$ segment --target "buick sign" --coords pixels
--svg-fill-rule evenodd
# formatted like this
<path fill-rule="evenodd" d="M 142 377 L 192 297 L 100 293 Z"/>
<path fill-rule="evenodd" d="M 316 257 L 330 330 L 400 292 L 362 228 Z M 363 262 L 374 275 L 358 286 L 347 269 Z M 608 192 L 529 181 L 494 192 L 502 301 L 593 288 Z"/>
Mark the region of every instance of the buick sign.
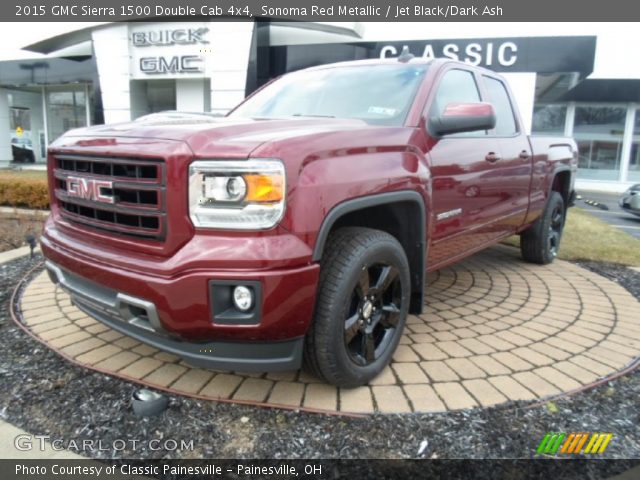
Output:
<path fill-rule="evenodd" d="M 201 44 L 205 44 L 209 43 L 205 37 L 209 30 L 208 28 L 179 28 L 181 29 L 132 32 L 132 44 L 137 47 L 154 46 L 186 45 Z"/>
<path fill-rule="evenodd" d="M 105 180 L 69 176 L 66 180 L 66 192 L 67 196 L 72 197 L 99 202 L 112 204 L 115 203 L 114 197 L 104 192 L 104 190 L 113 190 L 113 182 Z"/>

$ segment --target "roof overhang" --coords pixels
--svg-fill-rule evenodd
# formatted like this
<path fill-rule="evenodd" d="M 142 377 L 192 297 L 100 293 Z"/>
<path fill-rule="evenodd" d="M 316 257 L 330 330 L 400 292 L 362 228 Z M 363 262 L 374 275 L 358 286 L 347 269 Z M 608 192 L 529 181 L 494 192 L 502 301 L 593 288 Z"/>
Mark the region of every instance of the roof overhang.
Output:
<path fill-rule="evenodd" d="M 638 102 L 640 99 L 640 79 L 586 79 L 564 94 L 559 100 L 563 101 L 592 102 Z"/>
<path fill-rule="evenodd" d="M 58 57 L 69 56 L 81 56 L 87 54 L 63 55 L 57 54 L 57 52 L 76 51 L 78 48 L 86 50 L 86 45 L 91 42 L 91 31 L 97 27 L 93 26 L 51 37 L 24 47 L 23 49 L 26 50 L 49 55 Z M 89 49 L 89 55 L 91 55 L 91 50 Z"/>

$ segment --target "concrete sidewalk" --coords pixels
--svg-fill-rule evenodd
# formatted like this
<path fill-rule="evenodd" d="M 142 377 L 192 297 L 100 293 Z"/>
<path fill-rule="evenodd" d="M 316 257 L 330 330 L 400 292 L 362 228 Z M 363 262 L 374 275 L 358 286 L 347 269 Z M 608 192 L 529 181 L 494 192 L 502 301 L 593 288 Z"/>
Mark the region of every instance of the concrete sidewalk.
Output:
<path fill-rule="evenodd" d="M 16 207 L 0 206 L 0 213 L 9 214 L 35 215 L 40 215 L 44 217 L 48 216 L 50 212 L 49 210 L 39 210 L 23 208 Z"/>
<path fill-rule="evenodd" d="M 30 254 L 30 246 L 25 246 L 15 249 L 6 251 L 0 253 L 0 265 L 2 264 Z M 34 249 L 34 254 L 40 252 L 39 246 Z"/>
<path fill-rule="evenodd" d="M 0 206 L 0 214 L 6 214 L 10 215 L 14 214 L 25 215 L 40 215 L 44 219 L 51 213 L 47 210 L 36 210 L 17 208 L 12 207 Z M 30 250 L 29 246 L 24 246 L 19 248 L 2 252 L 0 252 L 0 264 L 2 264 L 30 254 Z M 39 252 L 39 247 L 35 248 L 34 253 Z"/>

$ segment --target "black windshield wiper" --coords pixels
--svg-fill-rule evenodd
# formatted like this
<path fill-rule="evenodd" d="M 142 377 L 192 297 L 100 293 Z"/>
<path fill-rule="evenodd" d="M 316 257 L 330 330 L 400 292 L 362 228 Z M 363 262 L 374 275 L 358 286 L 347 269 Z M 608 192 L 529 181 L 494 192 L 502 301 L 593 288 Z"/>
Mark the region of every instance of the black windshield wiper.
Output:
<path fill-rule="evenodd" d="M 310 114 L 309 114 L 296 113 L 291 116 L 298 117 L 309 117 L 328 118 L 337 118 L 334 116 L 330 115 Z"/>

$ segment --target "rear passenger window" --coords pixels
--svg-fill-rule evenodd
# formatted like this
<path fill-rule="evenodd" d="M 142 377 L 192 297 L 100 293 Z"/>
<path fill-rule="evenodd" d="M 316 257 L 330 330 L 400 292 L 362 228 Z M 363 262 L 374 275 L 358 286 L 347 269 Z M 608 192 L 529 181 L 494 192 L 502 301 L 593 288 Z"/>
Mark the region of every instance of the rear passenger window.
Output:
<path fill-rule="evenodd" d="M 488 95 L 488 100 L 493 106 L 496 116 L 496 121 L 495 134 L 499 136 L 510 136 L 517 133 L 517 126 L 513 109 L 507 90 L 503 82 L 493 78 L 484 76 Z"/>
<path fill-rule="evenodd" d="M 471 103 L 480 102 L 480 95 L 473 74 L 468 71 L 454 69 L 445 73 L 440 82 L 430 113 L 431 116 L 438 116 L 442 114 L 446 106 L 451 103 Z"/>

